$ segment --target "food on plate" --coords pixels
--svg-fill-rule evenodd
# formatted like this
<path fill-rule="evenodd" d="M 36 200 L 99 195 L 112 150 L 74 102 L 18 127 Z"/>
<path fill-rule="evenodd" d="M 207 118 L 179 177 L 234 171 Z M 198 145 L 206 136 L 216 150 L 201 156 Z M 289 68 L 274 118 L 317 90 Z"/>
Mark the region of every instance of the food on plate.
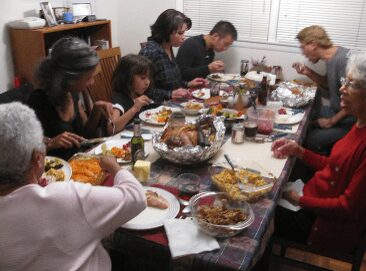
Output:
<path fill-rule="evenodd" d="M 79 156 L 81 157 L 77 157 L 70 159 L 69 163 L 72 169 L 72 180 L 84 183 L 89 183 L 93 185 L 100 185 L 103 181 L 103 172 L 98 159 L 94 157 L 87 157 Z"/>
<path fill-rule="evenodd" d="M 45 172 L 46 172 L 50 169 L 56 169 L 56 170 L 61 168 L 63 167 L 63 163 L 62 160 L 61 160 L 57 158 L 46 158 L 45 161 Z"/>
<path fill-rule="evenodd" d="M 218 74 L 212 74 L 210 77 L 213 79 L 219 80 L 223 78 Z"/>
<path fill-rule="evenodd" d="M 146 194 L 147 202 L 147 206 L 160 209 L 167 209 L 169 206 L 169 204 L 167 200 L 163 197 L 154 191 L 148 190 L 144 193 Z"/>
<path fill-rule="evenodd" d="M 165 123 L 167 122 L 169 118 L 172 113 L 172 110 L 166 107 L 163 107 L 162 109 L 156 112 L 150 112 L 152 111 L 145 112 L 145 117 L 148 118 L 152 119 L 159 123 Z"/>
<path fill-rule="evenodd" d="M 133 170 L 133 171 L 136 178 L 142 182 L 144 182 L 148 180 L 150 176 L 150 172 L 151 162 L 147 161 L 139 160 L 138 159 L 134 165 Z"/>
<path fill-rule="evenodd" d="M 114 146 L 112 148 L 108 149 L 107 144 L 105 144 L 105 143 L 101 145 L 102 154 L 104 155 L 108 155 L 109 154 L 113 155 L 117 158 L 119 158 L 127 161 L 131 160 L 131 142 L 129 142 L 124 144 L 120 147 Z"/>
<path fill-rule="evenodd" d="M 233 225 L 244 221 L 247 220 L 248 216 L 241 211 L 240 209 L 235 209 L 237 208 L 231 209 L 227 208 L 226 204 L 223 204 L 223 206 L 216 206 L 202 205 L 198 207 L 197 212 L 197 218 L 201 219 L 209 223 L 219 225 Z"/>
<path fill-rule="evenodd" d="M 240 80 L 241 83 L 245 85 L 243 86 L 248 89 L 252 89 L 256 87 L 257 85 L 257 83 L 255 81 L 248 79 L 244 77 L 241 77 Z"/>
<path fill-rule="evenodd" d="M 55 181 L 64 181 L 65 179 L 65 174 L 63 170 L 51 168 L 49 170 L 45 172 L 46 178 L 49 177 L 53 177 Z"/>
<path fill-rule="evenodd" d="M 278 109 L 278 114 L 282 115 L 286 115 L 287 113 L 286 109 L 285 108 L 282 108 Z"/>
<path fill-rule="evenodd" d="M 203 120 L 198 124 L 192 124 L 186 123 L 179 125 L 169 125 L 163 132 L 160 141 L 166 143 L 169 148 L 180 147 L 189 145 L 194 146 L 199 145 L 198 128 L 199 125 L 202 131 L 203 137 L 207 138 L 209 143 L 211 143 L 215 140 L 216 130 L 213 124 L 213 120 L 211 118 L 207 118 Z"/>
<path fill-rule="evenodd" d="M 211 177 L 214 184 L 222 191 L 228 193 L 230 198 L 234 200 L 243 200 L 241 201 L 250 200 L 254 200 L 270 191 L 272 189 L 273 183 L 268 182 L 260 175 L 244 169 L 239 169 L 236 173 L 232 170 L 227 169 L 223 169 L 220 173 L 216 174 Z"/>
<path fill-rule="evenodd" d="M 40 186 L 45 186 L 49 184 L 50 183 L 58 181 L 64 181 L 65 179 L 65 173 L 63 169 L 62 169 L 64 165 L 63 164 L 62 160 L 57 158 L 46 158 L 45 161 L 45 170 L 41 177 L 39 181 Z"/>
<path fill-rule="evenodd" d="M 210 114 L 214 116 L 223 116 L 226 118 L 239 118 L 243 116 L 245 114 L 241 111 L 231 110 L 225 110 L 222 105 L 223 104 L 217 104 L 219 105 L 214 105 L 210 106 L 208 112 L 207 110 L 207 114 Z"/>
<path fill-rule="evenodd" d="M 191 110 L 199 110 L 203 108 L 203 105 L 200 103 L 192 102 L 188 102 L 184 105 L 184 109 Z"/>

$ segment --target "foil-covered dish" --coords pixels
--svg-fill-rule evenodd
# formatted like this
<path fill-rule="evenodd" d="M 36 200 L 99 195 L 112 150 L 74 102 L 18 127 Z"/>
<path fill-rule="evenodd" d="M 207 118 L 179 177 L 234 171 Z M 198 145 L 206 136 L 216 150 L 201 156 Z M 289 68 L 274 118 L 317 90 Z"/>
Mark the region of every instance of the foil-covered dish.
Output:
<path fill-rule="evenodd" d="M 197 118 L 195 121 L 187 122 L 180 126 L 172 126 L 168 123 L 162 132 L 154 133 L 152 140 L 153 148 L 159 153 L 162 158 L 174 163 L 188 165 L 200 163 L 210 159 L 214 156 L 221 147 L 225 133 L 224 118 L 204 115 Z"/>
<path fill-rule="evenodd" d="M 287 107 L 301 107 L 307 104 L 314 99 L 316 92 L 316 86 L 299 84 L 298 83 L 285 81 L 285 82 L 280 83 L 278 87 L 271 93 L 271 100 L 277 100 L 282 101 L 283 105 Z"/>

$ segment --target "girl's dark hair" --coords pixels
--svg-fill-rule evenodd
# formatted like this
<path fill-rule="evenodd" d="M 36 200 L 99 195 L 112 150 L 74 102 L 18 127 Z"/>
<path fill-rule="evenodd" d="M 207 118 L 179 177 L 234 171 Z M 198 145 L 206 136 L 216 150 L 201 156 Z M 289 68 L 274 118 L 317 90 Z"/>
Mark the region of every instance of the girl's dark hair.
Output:
<path fill-rule="evenodd" d="M 82 76 L 91 71 L 96 67 L 99 62 L 96 52 L 90 48 L 90 47 L 85 41 L 75 37 L 66 37 L 60 39 L 54 44 L 48 57 L 41 62 L 36 73 L 36 78 L 37 82 L 46 92 L 49 102 L 56 107 L 63 107 L 66 101 L 67 93 L 71 84 L 79 80 Z"/>
<path fill-rule="evenodd" d="M 192 24 L 191 19 L 186 16 L 182 13 L 174 9 L 168 9 L 159 15 L 156 21 L 151 27 L 151 38 L 155 41 L 160 44 L 163 42 L 169 42 L 170 36 L 173 32 L 178 30 L 179 27 L 185 23 L 187 26 L 187 30 L 191 28 Z"/>
<path fill-rule="evenodd" d="M 132 89 L 133 83 L 133 79 L 134 75 L 144 75 L 148 74 L 151 81 L 153 74 L 153 65 L 151 61 L 147 57 L 139 55 L 129 54 L 124 56 L 120 59 L 119 63 L 114 72 L 112 78 L 112 87 L 114 92 L 119 93 L 117 92 L 126 94 L 131 97 L 134 90 Z"/>

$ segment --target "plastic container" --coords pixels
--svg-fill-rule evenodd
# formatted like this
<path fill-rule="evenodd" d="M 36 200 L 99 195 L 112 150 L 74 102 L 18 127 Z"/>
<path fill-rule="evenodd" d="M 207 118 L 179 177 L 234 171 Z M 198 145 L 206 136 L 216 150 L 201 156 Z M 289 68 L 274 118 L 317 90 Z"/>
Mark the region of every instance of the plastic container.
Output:
<path fill-rule="evenodd" d="M 257 128 L 258 133 L 264 134 L 266 135 L 271 133 L 273 129 L 275 120 L 275 115 L 276 115 L 275 111 L 269 108 L 261 107 L 257 107 L 256 111 L 252 107 L 247 110 L 248 120 L 252 120 L 257 122 L 257 124 L 258 130 Z"/>

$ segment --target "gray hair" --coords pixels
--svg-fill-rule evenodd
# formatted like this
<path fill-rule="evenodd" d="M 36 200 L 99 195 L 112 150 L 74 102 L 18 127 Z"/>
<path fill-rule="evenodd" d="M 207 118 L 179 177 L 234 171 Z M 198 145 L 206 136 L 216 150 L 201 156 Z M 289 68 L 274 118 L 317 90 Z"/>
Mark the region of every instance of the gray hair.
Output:
<path fill-rule="evenodd" d="M 45 147 L 43 143 L 43 132 L 42 127 L 35 114 L 34 111 L 27 106 L 17 102 L 11 102 L 13 103 L 1 104 L 0 107 L 0 117 L 1 121 L 0 130 L 0 184 L 10 183 L 14 184 L 23 182 L 28 170 L 29 170 L 33 151 L 36 150 L 45 151 Z"/>
<path fill-rule="evenodd" d="M 366 86 L 366 51 L 352 51 L 349 58 L 346 69 L 347 73 L 351 73 L 354 80 L 361 81 L 363 86 Z"/>
<path fill-rule="evenodd" d="M 74 37 L 65 37 L 60 39 L 52 46 L 51 51 L 47 58 L 42 61 L 36 73 L 36 78 L 38 83 L 46 92 L 49 101 L 56 107 L 63 107 L 67 99 L 66 100 L 69 85 L 79 80 L 82 76 L 91 71 L 96 67 L 99 62 L 99 59 L 96 53 L 84 40 Z"/>

